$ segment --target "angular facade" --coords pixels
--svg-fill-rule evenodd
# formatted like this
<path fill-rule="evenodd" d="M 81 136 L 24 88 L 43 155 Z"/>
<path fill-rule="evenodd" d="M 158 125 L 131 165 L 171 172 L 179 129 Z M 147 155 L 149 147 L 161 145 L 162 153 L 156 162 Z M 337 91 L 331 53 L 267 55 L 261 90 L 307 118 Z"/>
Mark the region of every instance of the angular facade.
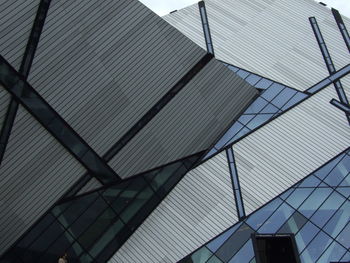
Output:
<path fill-rule="evenodd" d="M 0 64 L 0 212 L 0 262 L 55 262 L 66 252 L 69 262 L 258 262 L 346 262 L 350 260 L 350 153 L 350 108 L 348 98 L 350 94 L 350 54 L 349 19 L 312 0 L 293 2 L 288 1 L 206 0 L 160 18 L 136 0 L 73 0 L 16 0 L 1 3 Z"/>

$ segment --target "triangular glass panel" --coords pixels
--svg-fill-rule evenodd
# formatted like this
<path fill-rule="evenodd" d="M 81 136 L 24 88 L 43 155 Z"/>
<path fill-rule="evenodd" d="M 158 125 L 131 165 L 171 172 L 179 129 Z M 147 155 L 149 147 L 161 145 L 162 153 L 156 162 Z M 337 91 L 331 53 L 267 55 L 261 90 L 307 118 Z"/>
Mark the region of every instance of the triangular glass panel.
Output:
<path fill-rule="evenodd" d="M 313 175 L 311 176 L 310 176 L 303 180 L 299 186 L 300 187 L 316 187 L 321 183 L 320 179 L 319 179 Z"/>
<path fill-rule="evenodd" d="M 26 234 L 15 247 L 7 253 L 11 254 L 19 250 L 26 251 L 19 256 L 26 263 L 29 256 L 36 258 L 43 258 L 45 262 L 53 262 L 65 252 L 69 252 L 72 262 L 79 261 L 80 253 L 92 256 L 94 262 L 102 262 L 111 257 L 114 253 L 157 206 L 162 200 L 202 156 L 202 152 L 139 175 L 127 179 L 119 183 L 103 187 L 96 191 L 90 192 L 77 197 L 73 197 L 69 200 L 53 208 L 44 219 L 38 222 L 33 229 Z M 23 242 L 30 237 L 31 243 Z M 49 225 L 46 217 L 49 216 L 51 220 Z M 37 229 L 40 229 L 40 235 L 37 234 Z M 78 254 L 73 253 L 79 250 Z"/>
<path fill-rule="evenodd" d="M 253 130 L 263 125 L 271 119 L 282 113 L 286 110 L 308 97 L 308 95 L 304 93 L 291 88 L 258 75 L 237 67 L 224 63 L 227 67 L 258 89 L 262 89 L 263 90 L 258 98 L 256 98 L 242 115 L 222 137 L 214 147 L 218 150 L 236 141 Z M 255 118 L 251 117 L 256 114 Z"/>

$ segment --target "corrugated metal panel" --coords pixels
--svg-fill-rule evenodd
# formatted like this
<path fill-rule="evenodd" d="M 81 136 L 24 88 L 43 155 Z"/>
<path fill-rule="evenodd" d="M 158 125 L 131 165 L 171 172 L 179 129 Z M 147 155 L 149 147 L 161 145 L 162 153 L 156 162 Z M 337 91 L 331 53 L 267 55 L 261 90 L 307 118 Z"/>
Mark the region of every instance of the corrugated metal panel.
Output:
<path fill-rule="evenodd" d="M 328 75 L 320 50 L 307 17 L 316 16 L 327 43 L 330 47 L 331 54 L 334 58 L 337 69 L 348 63 L 349 55 L 344 55 L 347 51 L 330 10 L 314 1 L 292 1 L 284 0 L 276 1 L 272 0 L 264 1 L 238 0 L 205 0 L 216 58 L 298 89 L 303 91 Z M 183 29 L 187 23 L 180 20 L 174 21 L 170 18 L 173 14 L 165 17 L 170 23 L 189 36 L 199 45 L 203 45 L 202 40 L 197 35 L 202 25 L 192 24 L 196 29 L 188 28 L 187 31 Z M 177 17 L 190 16 L 194 20 L 199 14 L 187 12 L 186 8 L 175 13 Z"/>
<path fill-rule="evenodd" d="M 176 262 L 220 233 L 233 224 L 238 221 L 236 214 L 236 209 L 229 170 L 225 153 L 221 153 L 195 169 L 189 172 L 128 240 L 109 262 L 128 262 L 132 263 L 141 262 Z"/>
<path fill-rule="evenodd" d="M 82 188 L 81 189 L 76 195 L 77 196 L 88 192 L 96 189 L 102 187 L 102 184 L 94 178 L 91 178 L 86 185 Z"/>
<path fill-rule="evenodd" d="M 240 181 L 246 211 L 248 215 L 279 194 L 347 148 L 350 143 L 350 130 L 344 113 L 329 103 L 332 98 L 338 98 L 334 87 L 328 87 L 258 130 L 232 146 L 235 152 L 237 169 Z"/>
<path fill-rule="evenodd" d="M 184 89 L 131 141 L 126 146 L 123 150 L 112 159 L 109 164 L 123 178 L 142 172 L 161 165 L 207 149 L 249 103 L 258 92 L 239 77 L 234 74 L 219 62 L 212 60 L 202 71 L 198 73 Z"/>
<path fill-rule="evenodd" d="M 204 49 L 206 49 L 205 38 L 204 40 L 203 29 L 198 5 L 197 3 L 182 9 L 178 12 L 172 13 L 167 15 L 162 18 L 180 31 L 187 37 L 193 41 L 198 45 Z"/>
<path fill-rule="evenodd" d="M 0 254 L 9 247 L 21 235 L 51 206 L 59 199 L 62 195 L 85 171 L 83 167 L 51 136 L 25 109 L 20 106 L 18 112 L 7 148 L 0 170 L 1 177 L 0 188 L 0 204 L 1 208 L 0 215 Z"/>
<path fill-rule="evenodd" d="M 1 54 L 12 66 L 18 70 L 20 66 L 25 50 L 30 33 L 35 17 L 38 7 L 40 0 L 14 0 L 8 1 L 4 0 L 0 0 L 0 50 Z"/>
<path fill-rule="evenodd" d="M 1 86 L 0 91 L 0 132 L 2 128 L 3 122 L 5 118 L 10 101 L 11 97 Z"/>
<path fill-rule="evenodd" d="M 205 55 L 205 51 L 201 49 L 175 29 L 136 0 L 121 0 L 91 1 L 79 0 L 74 2 L 68 1 L 52 1 L 30 75 L 28 80 L 68 123 L 100 154 L 104 153 L 141 118 L 142 114 L 146 112 L 169 90 Z"/>

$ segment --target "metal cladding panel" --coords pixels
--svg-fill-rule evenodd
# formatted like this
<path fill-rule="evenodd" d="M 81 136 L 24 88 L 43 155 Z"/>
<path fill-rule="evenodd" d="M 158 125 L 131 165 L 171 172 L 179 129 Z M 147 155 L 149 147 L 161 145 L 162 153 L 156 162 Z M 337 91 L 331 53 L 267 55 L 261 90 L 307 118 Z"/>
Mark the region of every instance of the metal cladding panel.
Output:
<path fill-rule="evenodd" d="M 0 255 L 15 241 L 44 213 L 72 186 L 85 171 L 83 167 L 49 134 L 25 109 L 20 106 L 15 121 L 7 148 L 0 169 L 1 178 L 0 181 L 0 204 L 1 208 L 0 215 Z"/>
<path fill-rule="evenodd" d="M 186 85 L 160 113 L 135 136 L 109 163 L 122 178 L 128 177 L 150 169 L 193 154 L 208 149 L 229 125 L 244 109 L 257 94 L 255 89 L 220 63 L 213 59 Z"/>
<path fill-rule="evenodd" d="M 90 191 L 92 191 L 103 186 L 101 183 L 94 178 L 91 178 L 85 186 L 81 188 L 81 189 L 76 195 L 76 196 L 86 193 Z"/>
<path fill-rule="evenodd" d="M 198 45 L 204 49 L 206 49 L 206 45 L 204 37 L 199 8 L 197 3 L 180 10 L 179 12 L 175 12 L 167 15 L 163 17 L 163 19 L 183 33 L 187 37 L 193 41 Z"/>
<path fill-rule="evenodd" d="M 9 103 L 10 103 L 11 97 L 1 86 L 0 91 L 0 131 L 1 131 L 3 124 L 4 120 L 6 116 L 7 111 Z"/>
<path fill-rule="evenodd" d="M 4 0 L 0 0 L 0 50 L 1 54 L 15 69 L 19 70 L 20 66 L 31 30 L 33 24 L 40 0 L 14 0 L 8 1 Z"/>
<path fill-rule="evenodd" d="M 131 127 L 205 55 L 204 51 L 159 17 L 136 0 L 76 1 L 61 1 L 52 1 L 34 60 L 29 80 L 33 86 L 53 107 L 83 138 L 98 154 L 103 154 L 127 132 Z"/>
<path fill-rule="evenodd" d="M 228 165 L 225 153 L 221 153 L 188 173 L 134 233 L 112 258 L 109 263 L 124 262 L 130 262 L 134 263 L 139 262 L 176 262 L 202 245 L 218 234 L 222 232 L 237 221 L 236 209 Z"/>
<path fill-rule="evenodd" d="M 303 102 L 299 105 L 240 141 L 233 145 L 245 209 L 247 215 L 251 213 L 284 191 L 341 152 L 345 150 L 350 145 L 350 130 L 344 113 L 329 103 L 332 98 L 338 98 L 335 89 L 330 86 Z"/>
<path fill-rule="evenodd" d="M 323 6 L 315 1 L 309 0 L 305 1 L 273 0 L 264 1 L 238 0 L 205 0 L 206 7 L 216 58 L 300 90 L 305 90 L 328 75 L 328 72 L 317 42 L 308 19 L 311 16 L 315 16 L 325 37 L 326 42 L 334 59 L 337 69 L 348 63 L 349 55 L 341 35 L 329 8 Z M 184 29 L 187 20 L 194 19 L 198 16 L 197 12 L 188 12 L 186 8 L 166 17 L 167 21 L 184 33 L 188 36 L 192 35 L 191 39 L 198 44 L 202 45 L 203 40 L 197 36 L 197 32 L 201 30 L 201 25 L 193 24 L 196 29 Z M 176 14 L 177 17 L 190 16 L 184 21 L 169 18 Z M 348 23 L 349 19 L 345 18 Z"/>

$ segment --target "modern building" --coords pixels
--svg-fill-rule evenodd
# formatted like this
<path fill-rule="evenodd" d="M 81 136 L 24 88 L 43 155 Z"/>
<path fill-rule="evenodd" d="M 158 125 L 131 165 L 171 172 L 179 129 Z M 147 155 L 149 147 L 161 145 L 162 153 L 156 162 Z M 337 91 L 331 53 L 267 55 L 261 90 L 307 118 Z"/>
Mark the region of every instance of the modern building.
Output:
<path fill-rule="evenodd" d="M 235 262 L 239 263 L 264 262 L 350 262 L 350 117 L 350 62 L 350 20 L 338 12 L 312 0 L 295 1 L 205 0 L 161 18 L 136 0 L 60 0 L 15 0 L 1 2 L 0 17 L 0 178 L 0 262 L 55 262 L 66 252 L 70 262 Z"/>

